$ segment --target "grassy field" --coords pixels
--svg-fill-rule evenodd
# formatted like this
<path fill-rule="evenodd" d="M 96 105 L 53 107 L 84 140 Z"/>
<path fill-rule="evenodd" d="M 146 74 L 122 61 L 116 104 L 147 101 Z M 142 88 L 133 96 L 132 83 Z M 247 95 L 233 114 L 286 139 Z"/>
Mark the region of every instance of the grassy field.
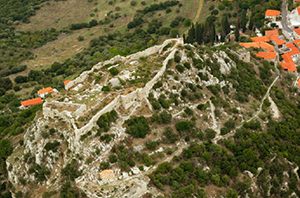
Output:
<path fill-rule="evenodd" d="M 107 25 L 97 26 L 92 28 L 75 31 L 71 34 L 61 34 L 56 41 L 51 42 L 38 49 L 34 49 L 32 52 L 36 55 L 36 58 L 32 60 L 28 60 L 24 62 L 29 68 L 20 74 L 27 74 L 32 69 L 40 69 L 50 65 L 54 62 L 61 62 L 79 52 L 86 47 L 87 47 L 90 40 L 104 34 L 115 31 L 125 32 L 127 29 L 127 25 L 132 19 L 136 9 L 140 9 L 143 7 L 140 2 L 135 6 L 130 6 L 130 1 L 121 2 L 117 1 L 114 5 L 110 5 L 105 1 L 101 1 L 88 3 L 85 1 L 69 0 L 67 1 L 51 2 L 50 5 L 45 4 L 37 13 L 37 15 L 31 18 L 31 23 L 19 25 L 16 29 L 29 31 L 42 30 L 52 27 L 60 29 L 73 23 L 86 22 L 92 19 L 89 14 L 96 8 L 99 10 L 95 16 L 96 20 L 104 19 L 106 13 L 107 13 L 111 10 L 115 10 L 116 7 L 120 7 L 120 13 L 122 17 L 112 22 L 115 26 L 111 28 Z M 162 20 L 164 26 L 169 26 L 169 25 L 175 17 L 180 16 L 193 19 L 195 16 L 198 8 L 199 0 L 190 0 L 188 1 L 184 1 L 179 13 L 176 12 L 178 6 L 172 7 L 172 12 L 167 15 L 165 11 L 157 11 L 151 17 L 149 13 L 145 18 L 149 21 L 156 18 Z M 77 41 L 78 36 L 83 36 L 85 41 Z M 154 0 L 146 0 L 146 6 L 154 2 Z M 159 0 L 154 3 L 163 2 L 163 0 Z M 142 28 L 146 29 L 147 25 Z M 14 78 L 15 74 L 10 77 Z"/>
<path fill-rule="evenodd" d="M 132 7 L 130 4 L 131 1 L 127 1 L 121 2 L 120 0 L 116 1 L 113 5 L 109 5 L 107 1 L 100 0 L 89 2 L 86 0 L 68 0 L 66 1 L 52 1 L 49 3 L 44 3 L 41 9 L 37 11 L 36 15 L 30 18 L 30 23 L 26 24 L 21 24 L 16 28 L 19 30 L 26 31 L 30 31 L 43 30 L 51 28 L 55 28 L 59 30 L 64 28 L 74 23 L 88 22 L 95 18 L 98 21 L 104 19 L 108 13 L 119 13 L 123 17 L 127 14 L 127 17 L 132 18 L 136 10 L 155 3 L 163 2 L 166 0 L 142 0 L 146 2 L 146 5 L 142 5 L 140 0 L 136 1 L 137 5 Z M 196 1 L 196 0 L 189 0 L 185 2 Z M 120 11 L 117 11 L 116 7 L 119 7 Z"/>
<path fill-rule="evenodd" d="M 70 33 L 62 33 L 57 40 L 50 42 L 39 48 L 32 50 L 32 52 L 35 56 L 35 58 L 31 60 L 27 60 L 21 63 L 27 65 L 27 69 L 25 71 L 8 76 L 13 81 L 16 76 L 28 74 L 30 70 L 39 70 L 48 68 L 55 62 L 62 62 L 80 52 L 89 45 L 90 40 L 106 34 L 118 31 L 122 33 L 128 31 L 127 25 L 133 18 L 137 9 L 141 9 L 154 3 L 165 2 L 165 0 L 144 0 L 146 5 L 141 4 L 142 0 L 137 1 L 137 6 L 131 6 L 129 1 L 122 2 L 118 0 L 112 5 L 108 5 L 108 1 L 95 0 L 89 3 L 87 0 L 68 0 L 66 1 L 52 1 L 49 3 L 44 3 L 41 9 L 37 11 L 36 15 L 30 18 L 31 23 L 18 25 L 16 30 L 28 31 L 45 30 L 53 27 L 59 30 L 63 29 L 74 23 L 88 22 L 93 19 L 102 20 L 106 17 L 109 12 L 112 15 L 119 13 L 121 17 L 108 24 L 95 26 L 96 27 L 73 31 Z M 192 19 L 193 20 L 196 16 L 199 5 L 199 0 L 181 0 L 182 7 L 176 6 L 171 7 L 172 12 L 167 14 L 165 10 L 158 11 L 146 14 L 143 18 L 149 22 L 153 19 L 157 19 L 163 22 L 163 27 L 168 27 L 175 18 L 179 16 Z M 18 95 L 22 95 L 26 98 L 33 91 L 27 88 L 23 88 Z M 189 28 L 181 26 L 179 30 L 180 35 Z M 78 41 L 79 35 L 84 37 L 84 41 Z M 143 24 L 142 29 L 146 30 L 149 25 Z M 169 38 L 168 36 L 163 36 L 159 38 L 161 40 Z M 154 33 L 152 37 L 157 38 Z M 110 27 L 112 23 L 114 27 Z"/>

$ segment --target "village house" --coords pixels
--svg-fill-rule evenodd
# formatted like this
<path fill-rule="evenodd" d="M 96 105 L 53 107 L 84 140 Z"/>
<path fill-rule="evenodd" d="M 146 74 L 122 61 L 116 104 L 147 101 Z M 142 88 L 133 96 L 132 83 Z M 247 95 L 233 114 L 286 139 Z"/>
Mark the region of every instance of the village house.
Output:
<path fill-rule="evenodd" d="M 296 46 L 292 43 L 287 43 L 286 45 L 287 49 L 288 47 L 290 51 L 286 53 L 286 54 L 292 58 L 294 62 L 297 61 L 300 55 L 300 52 Z"/>
<path fill-rule="evenodd" d="M 43 98 L 48 94 L 54 92 L 54 91 L 51 87 L 47 87 L 47 88 L 42 89 L 38 91 L 38 96 L 42 98 Z"/>
<path fill-rule="evenodd" d="M 238 44 L 246 48 L 260 48 L 264 50 L 265 51 L 270 52 L 274 52 L 275 50 L 274 46 L 271 45 L 267 43 L 263 42 L 252 42 L 248 43 L 240 43 Z"/>
<path fill-rule="evenodd" d="M 278 29 L 273 29 L 275 30 L 267 30 L 265 31 L 265 35 L 270 38 L 273 36 L 279 36 L 279 34 Z"/>
<path fill-rule="evenodd" d="M 298 49 L 300 49 L 300 39 L 297 39 L 293 41 L 293 42 Z"/>
<path fill-rule="evenodd" d="M 293 34 L 296 39 L 300 39 L 300 28 L 297 28 L 293 29 Z"/>
<path fill-rule="evenodd" d="M 277 37 L 278 36 L 273 35 L 272 37 L 271 35 L 271 40 L 274 45 L 279 48 L 282 48 L 283 44 L 287 43 L 286 42 L 285 40 L 282 40 Z"/>
<path fill-rule="evenodd" d="M 68 83 L 72 81 L 73 80 L 67 80 L 65 81 L 64 82 L 65 87 Z"/>
<path fill-rule="evenodd" d="M 250 39 L 254 42 L 270 42 L 271 41 L 270 37 L 266 36 L 261 36 L 263 37 L 253 37 Z"/>
<path fill-rule="evenodd" d="M 26 107 L 39 104 L 42 104 L 42 100 L 39 96 L 39 98 L 32 99 L 30 100 L 22 101 L 21 103 L 22 107 Z"/>
<path fill-rule="evenodd" d="M 286 72 L 287 71 L 293 71 L 291 72 L 297 71 L 296 67 L 293 60 L 289 55 L 285 54 L 283 54 L 282 57 L 284 62 L 280 62 L 280 64 Z"/>
<path fill-rule="evenodd" d="M 292 28 L 299 28 L 300 26 L 300 7 L 297 7 L 297 8 L 288 13 L 287 17 L 289 22 L 290 22 L 291 29 Z M 299 0 L 299 4 L 300 2 L 300 0 Z"/>
<path fill-rule="evenodd" d="M 274 52 L 257 52 L 259 53 L 255 53 L 253 54 L 257 57 L 265 59 L 263 60 L 271 61 L 275 61 L 276 57 L 276 53 Z"/>
<path fill-rule="evenodd" d="M 294 4 L 299 3 L 300 3 L 300 0 L 293 0 L 293 2 Z"/>
<path fill-rule="evenodd" d="M 276 17 L 280 16 L 280 11 L 276 10 L 266 10 L 265 14 L 265 18 L 270 20 L 271 21 L 276 21 Z"/>

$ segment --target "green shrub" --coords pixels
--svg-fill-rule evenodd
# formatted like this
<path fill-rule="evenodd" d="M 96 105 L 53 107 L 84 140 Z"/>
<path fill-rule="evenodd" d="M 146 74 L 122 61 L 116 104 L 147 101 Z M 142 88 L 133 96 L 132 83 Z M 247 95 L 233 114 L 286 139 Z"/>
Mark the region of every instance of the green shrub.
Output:
<path fill-rule="evenodd" d="M 56 139 L 54 142 L 48 142 L 45 146 L 44 148 L 46 148 L 44 149 L 48 151 L 53 150 L 51 151 L 56 152 L 57 151 L 59 146 L 60 146 L 60 141 L 59 143 Z"/>
<path fill-rule="evenodd" d="M 150 128 L 145 117 L 143 116 L 138 117 L 134 116 L 131 117 L 131 118 L 125 121 L 125 125 L 127 125 L 126 133 L 130 134 L 131 135 L 135 138 L 145 138 L 146 134 L 150 131 Z"/>
<path fill-rule="evenodd" d="M 178 70 L 180 73 L 184 72 L 185 68 L 181 65 L 176 65 L 177 72 Z"/>
<path fill-rule="evenodd" d="M 146 148 L 149 150 L 156 150 L 157 147 L 160 143 L 157 141 L 148 141 L 146 144 Z"/>
<path fill-rule="evenodd" d="M 114 76 L 118 74 L 119 72 L 119 71 L 116 67 L 112 67 L 114 68 L 109 69 L 109 72 Z"/>
<path fill-rule="evenodd" d="M 131 1 L 130 5 L 132 6 L 136 6 L 137 4 L 137 2 L 135 1 Z"/>
<path fill-rule="evenodd" d="M 224 127 L 223 128 L 222 127 L 220 131 L 222 136 L 223 135 L 224 135 L 228 133 L 229 132 L 228 128 Z"/>
<path fill-rule="evenodd" d="M 225 8 L 225 6 L 220 2 L 218 5 L 218 9 L 220 10 L 224 10 Z"/>
<path fill-rule="evenodd" d="M 105 92 L 109 92 L 111 90 L 109 86 L 103 86 L 101 90 Z"/>
<path fill-rule="evenodd" d="M 174 61 L 177 63 L 179 63 L 181 61 L 181 57 L 179 55 L 175 55 Z"/>
<path fill-rule="evenodd" d="M 106 113 L 100 116 L 100 117 L 97 122 L 97 124 L 100 128 L 101 129 L 106 132 L 109 130 L 111 123 L 116 121 L 117 116 L 117 112 L 114 110 L 111 111 Z"/>
<path fill-rule="evenodd" d="M 206 129 L 205 133 L 206 131 L 206 138 L 209 140 L 213 140 L 211 139 L 215 138 L 216 133 L 217 132 L 212 129 L 208 128 L 209 129 Z"/>
<path fill-rule="evenodd" d="M 112 153 L 109 157 L 110 164 L 111 163 L 116 163 L 118 160 L 117 156 L 113 154 Z"/>

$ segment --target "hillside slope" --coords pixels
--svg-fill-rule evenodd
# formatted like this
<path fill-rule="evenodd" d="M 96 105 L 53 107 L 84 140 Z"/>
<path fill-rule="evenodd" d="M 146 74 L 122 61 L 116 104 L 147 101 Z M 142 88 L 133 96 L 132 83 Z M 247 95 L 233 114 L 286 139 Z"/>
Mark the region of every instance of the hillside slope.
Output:
<path fill-rule="evenodd" d="M 286 121 L 293 113 L 299 111 L 292 94 L 281 95 L 282 91 L 289 92 L 283 85 L 292 76 L 282 73 L 280 79 L 270 63 L 251 58 L 250 64 L 237 59 L 234 51 L 229 52 L 226 46 L 210 49 L 184 44 L 181 39 L 169 39 L 162 44 L 125 57 L 119 56 L 97 64 L 66 85 L 66 90 L 53 94 L 45 99 L 42 109 L 24 135 L 24 145 L 17 147 L 7 160 L 9 180 L 14 187 L 14 193 L 26 194 L 30 197 L 46 197 L 70 194 L 82 197 L 157 197 L 161 196 L 174 197 L 215 197 L 222 195 L 229 197 L 245 196 L 254 197 L 286 197 L 299 194 L 298 153 L 285 148 L 285 144 L 297 149 L 298 134 L 292 125 L 285 137 L 278 129 L 279 125 L 288 128 Z M 263 72 L 269 73 L 270 80 L 264 83 L 260 78 Z M 284 109 L 282 102 L 286 102 L 290 109 Z M 237 51 L 238 47 L 230 46 Z M 299 122 L 293 118 L 294 123 Z"/>

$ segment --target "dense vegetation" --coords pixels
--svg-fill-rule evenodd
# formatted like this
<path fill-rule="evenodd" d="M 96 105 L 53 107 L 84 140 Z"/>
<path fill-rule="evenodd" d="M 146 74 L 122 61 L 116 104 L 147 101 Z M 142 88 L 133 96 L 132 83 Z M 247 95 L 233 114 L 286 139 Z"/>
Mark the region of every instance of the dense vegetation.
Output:
<path fill-rule="evenodd" d="M 154 110 L 151 118 L 133 116 L 124 123 L 129 137 L 121 144 L 113 148 L 108 161 L 100 164 L 101 171 L 117 164 L 124 172 L 137 165 L 143 171 L 143 165 L 150 166 L 155 164 L 166 155 L 161 152 L 149 155 L 147 151 L 154 151 L 160 146 L 173 145 L 181 139 L 191 143 L 180 156 L 174 157 L 172 161 L 160 164 L 155 172 L 149 176 L 152 184 L 172 197 L 205 197 L 204 186 L 213 185 L 218 189 L 224 187 L 223 196 L 230 197 L 244 196 L 255 197 L 268 197 L 268 190 L 271 197 L 288 197 L 294 192 L 300 197 L 300 190 L 296 175 L 292 170 L 300 164 L 299 145 L 300 109 L 298 91 L 282 83 L 282 86 L 272 88 L 271 95 L 283 116 L 282 120 L 278 121 L 273 120 L 270 115 L 263 115 L 253 121 L 245 123 L 240 129 L 236 128 L 239 121 L 237 108 L 230 106 L 230 100 L 235 100 L 244 105 L 251 100 L 260 101 L 271 82 L 274 68 L 270 63 L 263 61 L 258 67 L 259 73 L 253 68 L 257 66 L 253 63 L 245 63 L 226 50 L 227 55 L 236 63 L 236 68 L 232 68 L 228 75 L 221 74 L 220 65 L 211 53 L 215 50 L 221 50 L 226 48 L 206 49 L 203 45 L 210 45 L 218 41 L 228 41 L 227 34 L 231 31 L 230 24 L 236 25 L 235 36 L 237 42 L 246 39 L 239 36 L 238 26 L 244 32 L 264 27 L 264 13 L 267 8 L 280 9 L 281 1 L 241 1 L 233 2 L 223 1 L 218 4 L 218 9 L 212 8 L 210 16 L 202 23 L 192 24 L 191 20 L 178 16 L 167 27 L 160 18 L 147 21 L 147 16 L 154 12 L 164 10 L 168 13 L 172 12 L 171 8 L 178 5 L 178 13 L 182 4 L 178 1 L 166 1 L 162 3 L 155 3 L 137 11 L 132 21 L 128 23 L 126 33 L 117 31 L 91 40 L 88 48 L 61 63 L 56 62 L 42 70 L 32 70 L 25 76 L 16 76 L 13 83 L 7 76 L 26 70 L 27 65 L 19 65 L 24 60 L 34 58 L 31 50 L 56 39 L 60 32 L 54 29 L 35 32 L 25 32 L 15 31 L 15 25 L 28 22 L 45 0 L 24 1 L 0 0 L 0 51 L 2 55 L 0 59 L 0 174 L 7 178 L 7 169 L 5 161 L 14 149 L 7 137 L 23 133 L 42 106 L 37 106 L 19 111 L 20 99 L 15 93 L 24 87 L 35 86 L 30 97 L 34 97 L 37 89 L 48 86 L 63 87 L 62 80 L 69 76 L 76 75 L 90 68 L 97 63 L 117 55 L 125 56 L 145 49 L 156 44 L 162 36 L 177 37 L 180 27 L 191 27 L 184 39 L 187 44 L 197 42 L 199 55 L 206 53 L 209 58 L 201 62 L 190 53 L 191 46 L 185 48 L 191 63 L 182 61 L 180 55 L 175 53 L 174 64 L 175 80 L 182 80 L 177 76 L 191 70 L 192 66 L 200 70 L 207 67 L 211 74 L 219 79 L 228 81 L 233 87 L 214 85 L 205 87 L 199 85 L 199 81 L 209 81 L 207 73 L 199 72 L 195 84 L 181 81 L 182 87 L 180 94 L 162 93 L 156 98 L 150 93 L 148 98 Z M 216 108 L 214 113 L 218 118 L 221 110 L 233 116 L 224 122 L 220 132 L 222 136 L 234 130 L 235 134 L 232 138 L 222 140 L 215 144 L 210 141 L 215 138 L 217 132 L 212 129 L 197 127 L 197 110 L 204 112 L 208 109 L 209 103 L 198 103 L 203 97 L 203 91 L 208 91 L 212 102 Z M 81 173 L 76 155 L 61 171 L 62 177 L 60 192 L 60 197 L 86 197 L 85 193 L 76 188 L 74 181 Z M 109 143 L 114 136 L 106 133 L 118 116 L 115 110 L 101 116 L 97 121 L 100 140 Z M 30 165 L 29 170 L 37 179 L 37 183 L 46 181 L 51 172 L 46 166 L 36 164 L 30 153 L 25 153 L 24 160 Z M 147 134 L 155 135 L 157 125 L 163 129 L 159 140 L 150 140 L 145 143 L 145 151 L 136 151 L 129 145 L 133 138 L 145 138 Z M 108 24 L 120 17 L 109 16 L 99 22 L 95 20 L 85 23 L 76 23 L 69 25 L 65 30 L 75 30 Z M 189 103 L 197 103 L 196 109 L 184 107 L 181 120 L 174 119 L 168 108 Z M 55 140 L 47 142 L 44 148 L 47 152 L 58 152 L 64 144 Z M 258 192 L 250 191 L 251 181 L 244 172 L 250 171 L 257 178 Z M 0 197 L 10 197 L 9 184 L 6 180 L 0 186 Z M 163 90 L 164 80 L 154 84 L 153 90 Z M 266 99 L 262 110 L 266 112 L 271 103 Z M 117 75 L 120 71 L 114 67 L 109 70 L 111 75 Z M 43 197 L 48 197 L 58 192 L 44 192 Z M 79 139 L 82 141 L 92 133 L 88 132 Z M 281 187 L 285 181 L 288 185 L 288 191 Z M 26 179 L 19 178 L 21 184 L 26 185 Z M 171 148 L 165 151 L 167 155 L 173 154 Z M 22 192 L 16 192 L 17 197 L 23 197 Z M 44 132 L 43 138 L 47 139 L 50 135 Z M 104 91 L 110 91 L 110 87 L 106 85 Z M 56 132 L 52 127 L 50 136 Z M 136 2 L 132 1 L 130 6 L 135 6 Z M 23 139 L 18 143 L 23 146 Z M 200 121 L 208 121 L 207 117 Z M 261 124 L 263 119 L 267 124 Z M 174 71 L 168 70 L 170 75 Z"/>

